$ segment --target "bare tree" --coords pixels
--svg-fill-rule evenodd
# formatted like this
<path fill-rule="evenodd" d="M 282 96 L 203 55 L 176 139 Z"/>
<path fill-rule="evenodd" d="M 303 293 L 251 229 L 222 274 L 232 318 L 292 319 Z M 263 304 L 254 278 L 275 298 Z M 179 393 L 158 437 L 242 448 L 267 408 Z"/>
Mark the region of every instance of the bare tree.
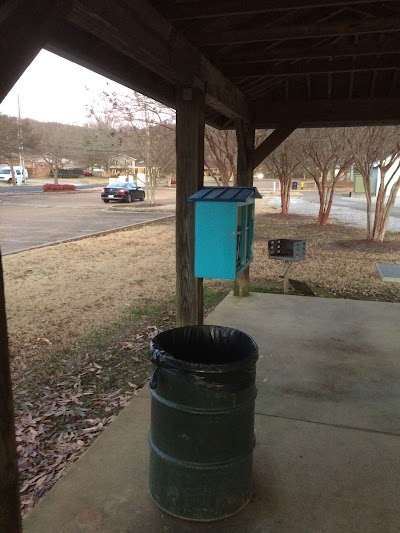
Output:
<path fill-rule="evenodd" d="M 84 166 L 88 166 L 99 165 L 104 168 L 107 175 L 112 164 L 124 151 L 123 143 L 124 137 L 123 133 L 111 122 L 105 118 L 96 117 L 94 122 L 88 125 L 83 136 L 82 149 L 82 159 L 85 163 Z"/>
<path fill-rule="evenodd" d="M 237 149 L 237 145 L 235 132 L 230 130 L 218 130 L 212 127 L 206 126 L 205 131 L 205 153 L 206 151 L 205 163 L 218 185 L 229 186 L 229 182 L 232 177 L 236 185 L 236 171 Z M 212 173 L 213 167 L 218 169 L 219 177 Z"/>
<path fill-rule="evenodd" d="M 370 240 L 383 242 L 390 214 L 400 187 L 400 177 L 399 173 L 400 167 L 400 127 L 371 126 L 362 128 L 350 128 L 347 133 L 347 138 L 354 160 L 355 166 L 362 176 L 367 203 L 367 238 Z M 374 164 L 379 171 L 380 178 L 376 201 L 374 220 L 372 224 L 372 205 L 371 174 Z"/>
<path fill-rule="evenodd" d="M 155 193 L 157 185 L 167 176 L 175 173 L 176 166 L 175 143 L 175 129 L 159 124 L 155 125 L 149 124 L 147 127 L 139 128 L 133 126 L 127 129 L 125 143 L 128 147 L 130 153 L 135 153 L 137 158 L 144 161 L 146 166 L 146 188 L 148 192 L 148 200 L 150 204 L 155 204 Z"/>
<path fill-rule="evenodd" d="M 175 165 L 175 111 L 136 92 L 132 92 L 129 96 L 122 96 L 115 93 L 111 94 L 103 93 L 101 99 L 105 106 L 103 115 L 114 122 L 118 127 L 123 136 L 123 144 L 124 150 L 136 159 L 143 159 L 146 167 L 145 184 L 149 204 L 155 204 L 155 190 L 162 176 L 173 172 Z"/>
<path fill-rule="evenodd" d="M 336 185 L 339 180 L 344 177 L 349 170 L 353 161 L 353 155 L 347 143 L 346 132 L 346 128 L 331 128 L 329 129 L 307 129 L 303 130 L 303 140 L 302 147 L 305 159 L 303 165 L 307 173 L 312 177 L 316 184 L 319 196 L 320 204 L 319 212 L 317 220 L 318 224 L 323 225 L 327 223 L 331 209 Z"/>
<path fill-rule="evenodd" d="M 296 130 L 265 159 L 264 163 L 269 172 L 278 178 L 280 183 L 281 209 L 281 214 L 287 214 L 289 210 L 290 198 L 290 194 L 292 178 L 297 168 L 300 166 L 304 159 L 301 147 L 300 131 Z M 267 135 L 263 134 L 259 138 L 259 142 Z"/>
<path fill-rule="evenodd" d="M 58 184 L 58 175 L 60 168 L 69 163 L 78 152 L 77 140 L 74 135 L 77 128 L 72 126 L 68 126 L 57 123 L 38 123 L 38 129 L 40 132 L 39 153 L 49 165 L 53 175 L 54 183 Z"/>

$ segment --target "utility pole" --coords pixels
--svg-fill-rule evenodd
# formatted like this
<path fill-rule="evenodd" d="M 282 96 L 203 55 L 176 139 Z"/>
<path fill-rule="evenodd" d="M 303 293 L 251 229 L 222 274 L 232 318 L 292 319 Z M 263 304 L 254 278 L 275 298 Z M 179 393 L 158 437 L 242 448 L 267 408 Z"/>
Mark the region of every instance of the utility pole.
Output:
<path fill-rule="evenodd" d="M 23 136 L 21 120 L 20 101 L 19 92 L 17 96 L 18 112 L 18 116 L 17 120 L 18 126 L 18 133 L 19 153 L 19 157 L 20 165 L 23 169 L 23 177 L 24 175 L 25 168 L 24 161 L 24 155 Z"/>
<path fill-rule="evenodd" d="M 145 153 L 146 151 L 146 157 L 147 161 L 145 162 L 146 166 L 145 182 L 146 194 L 148 195 L 150 204 L 154 203 L 154 184 L 151 183 L 150 153 L 151 153 L 150 138 L 149 120 L 148 113 L 147 102 L 148 101 L 144 100 L 144 110 L 145 124 L 146 142 L 145 144 L 146 148 Z"/>

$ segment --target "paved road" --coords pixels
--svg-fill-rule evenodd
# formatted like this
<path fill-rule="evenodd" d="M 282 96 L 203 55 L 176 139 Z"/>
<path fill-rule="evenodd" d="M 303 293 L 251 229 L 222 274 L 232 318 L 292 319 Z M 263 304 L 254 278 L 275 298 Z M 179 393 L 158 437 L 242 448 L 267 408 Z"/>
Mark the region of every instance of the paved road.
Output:
<path fill-rule="evenodd" d="M 136 202 L 121 210 L 116 211 L 101 202 L 99 190 L 68 194 L 52 193 L 32 194 L 0 195 L 0 244 L 3 255 L 47 244 L 79 237 L 94 233 L 102 232 L 171 216 L 172 213 L 156 211 L 143 211 L 143 203 Z M 174 203 L 174 191 L 161 191 L 157 196 L 163 204 Z"/>
<path fill-rule="evenodd" d="M 366 212 L 366 200 L 363 198 L 350 198 L 348 194 L 340 193 L 335 193 L 333 204 L 334 206 L 347 207 L 345 208 Z M 319 198 L 317 193 L 311 192 L 303 192 L 302 195 L 303 199 L 313 203 L 319 204 Z M 392 208 L 391 215 L 396 218 L 400 218 L 400 199 L 398 198 L 395 203 L 394 207 Z M 373 212 L 375 209 L 373 203 Z"/>

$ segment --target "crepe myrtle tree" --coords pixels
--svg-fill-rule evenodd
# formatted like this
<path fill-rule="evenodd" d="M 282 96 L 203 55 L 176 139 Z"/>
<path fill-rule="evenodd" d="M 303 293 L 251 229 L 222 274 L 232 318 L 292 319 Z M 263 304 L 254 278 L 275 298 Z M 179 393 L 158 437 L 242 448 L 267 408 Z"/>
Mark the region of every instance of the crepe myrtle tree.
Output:
<path fill-rule="evenodd" d="M 281 207 L 281 213 L 286 215 L 289 211 L 291 183 L 294 173 L 301 166 L 303 159 L 303 154 L 301 144 L 301 134 L 299 130 L 295 130 L 292 134 L 275 149 L 264 161 L 264 165 L 271 174 L 279 179 L 280 185 Z M 261 142 L 270 132 L 259 132 L 257 135 L 257 142 Z"/>
<path fill-rule="evenodd" d="M 349 128 L 347 132 L 347 139 L 354 161 L 355 167 L 362 175 L 367 204 L 367 240 L 383 242 L 390 214 L 400 188 L 400 126 L 372 126 L 359 128 Z M 371 174 L 374 166 L 379 170 L 380 178 L 376 199 L 375 213 L 373 216 L 372 207 Z"/>
<path fill-rule="evenodd" d="M 303 166 L 307 174 L 312 177 L 318 190 L 320 206 L 317 221 L 318 225 L 325 225 L 329 219 L 336 185 L 338 181 L 346 175 L 349 171 L 354 159 L 353 154 L 348 145 L 346 128 L 328 128 L 324 129 L 309 129 L 299 130 L 300 135 L 302 140 L 301 147 L 303 154 Z"/>
<path fill-rule="evenodd" d="M 237 169 L 236 165 L 237 157 L 237 144 L 235 131 L 229 130 L 218 130 L 209 126 L 205 126 L 205 165 L 218 185 L 228 186 L 231 178 L 236 185 L 236 177 Z M 217 169 L 217 176 L 213 169 Z"/>

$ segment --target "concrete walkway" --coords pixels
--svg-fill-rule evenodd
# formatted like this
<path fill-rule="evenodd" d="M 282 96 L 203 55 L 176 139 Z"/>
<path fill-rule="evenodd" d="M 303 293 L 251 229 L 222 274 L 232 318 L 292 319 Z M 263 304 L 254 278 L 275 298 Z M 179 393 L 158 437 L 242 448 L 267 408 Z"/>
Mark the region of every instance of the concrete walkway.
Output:
<path fill-rule="evenodd" d="M 156 532 L 171 533 L 204 532 L 259 533 L 274 532 L 333 532 L 392 533 L 400 531 L 400 332 L 400 305 L 393 304 L 261 294 L 253 294 L 248 298 L 227 297 L 210 316 L 208 322 L 242 329 L 254 337 L 259 346 L 260 357 L 257 369 L 258 398 L 256 404 L 256 445 L 254 457 L 254 495 L 248 506 L 232 518 L 208 524 L 191 523 L 168 516 L 154 505 L 148 493 L 148 453 L 147 434 L 149 429 L 150 401 L 147 389 L 129 405 L 23 523 L 25 533 L 107 533 Z"/>

